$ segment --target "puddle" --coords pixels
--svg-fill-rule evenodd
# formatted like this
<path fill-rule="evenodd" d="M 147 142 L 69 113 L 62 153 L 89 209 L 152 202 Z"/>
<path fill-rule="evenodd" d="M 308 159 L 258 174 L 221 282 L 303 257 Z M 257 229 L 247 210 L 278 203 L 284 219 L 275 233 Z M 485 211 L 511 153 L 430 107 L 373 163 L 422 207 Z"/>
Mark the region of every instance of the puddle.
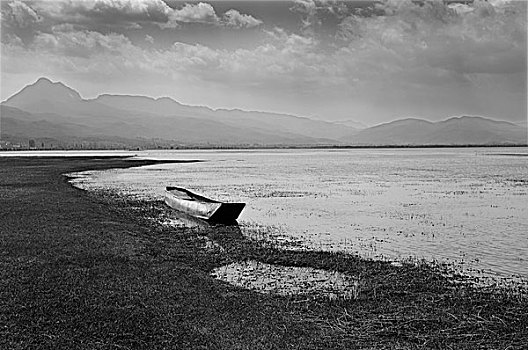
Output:
<path fill-rule="evenodd" d="M 304 267 L 290 267 L 263 263 L 256 261 L 246 261 L 244 262 L 234 263 L 220 267 L 212 271 L 212 275 L 218 279 L 229 283 L 236 286 L 256 291 L 261 293 L 274 294 L 286 296 L 291 295 L 304 295 L 318 297 L 326 297 L 332 300 L 337 299 L 357 299 L 360 292 L 360 280 L 356 277 L 333 271 L 329 271 Z"/>

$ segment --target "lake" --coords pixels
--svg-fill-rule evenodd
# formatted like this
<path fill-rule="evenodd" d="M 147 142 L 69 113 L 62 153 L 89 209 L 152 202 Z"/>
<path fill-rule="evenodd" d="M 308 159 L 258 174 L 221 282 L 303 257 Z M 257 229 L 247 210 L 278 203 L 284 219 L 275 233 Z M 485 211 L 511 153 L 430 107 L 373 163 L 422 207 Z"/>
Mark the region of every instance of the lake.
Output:
<path fill-rule="evenodd" d="M 162 200 L 164 187 L 170 185 L 181 186 L 215 199 L 247 202 L 246 207 L 239 219 L 242 231 L 250 236 L 260 232 L 269 232 L 277 239 L 299 242 L 305 249 L 321 249 L 356 253 L 369 258 L 399 260 L 410 257 L 458 263 L 467 272 L 499 277 L 528 277 L 528 148 L 440 148 L 433 149 L 228 150 L 200 151 L 153 151 L 135 152 L 139 158 L 200 160 L 204 162 L 177 164 L 168 164 L 116 170 L 86 172 L 74 180 L 75 185 L 87 189 L 108 189 L 139 198 L 151 200 Z"/>

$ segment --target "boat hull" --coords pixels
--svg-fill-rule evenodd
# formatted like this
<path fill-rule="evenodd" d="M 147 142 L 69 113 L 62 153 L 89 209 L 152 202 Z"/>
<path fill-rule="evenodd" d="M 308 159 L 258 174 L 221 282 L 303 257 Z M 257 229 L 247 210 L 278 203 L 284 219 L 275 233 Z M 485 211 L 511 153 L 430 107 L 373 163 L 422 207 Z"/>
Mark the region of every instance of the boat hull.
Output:
<path fill-rule="evenodd" d="M 192 216 L 212 222 L 223 223 L 231 223 L 235 222 L 245 206 L 245 203 L 228 203 L 212 200 L 195 194 L 185 189 L 176 187 L 167 187 L 165 194 L 165 203 L 172 208 Z"/>

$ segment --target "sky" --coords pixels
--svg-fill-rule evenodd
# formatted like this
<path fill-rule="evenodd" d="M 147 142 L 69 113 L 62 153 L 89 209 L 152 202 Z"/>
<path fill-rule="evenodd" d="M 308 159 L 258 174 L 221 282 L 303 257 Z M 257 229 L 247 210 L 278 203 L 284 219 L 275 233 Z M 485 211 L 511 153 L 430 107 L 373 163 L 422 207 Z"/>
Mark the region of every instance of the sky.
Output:
<path fill-rule="evenodd" d="M 452 1 L 432 0 L 337 1 L 331 0 L 255 1 L 85 0 L 46 1 L 1 0 L 1 100 L 5 99 L 43 76 L 75 88 L 85 98 L 93 98 L 103 93 L 170 97 L 182 103 L 217 108 L 234 108 L 285 113 L 332 121 L 354 120 L 370 125 L 411 117 L 435 121 L 462 115 L 478 115 L 495 119 L 519 122 L 527 120 L 527 2 L 499 0 Z"/>

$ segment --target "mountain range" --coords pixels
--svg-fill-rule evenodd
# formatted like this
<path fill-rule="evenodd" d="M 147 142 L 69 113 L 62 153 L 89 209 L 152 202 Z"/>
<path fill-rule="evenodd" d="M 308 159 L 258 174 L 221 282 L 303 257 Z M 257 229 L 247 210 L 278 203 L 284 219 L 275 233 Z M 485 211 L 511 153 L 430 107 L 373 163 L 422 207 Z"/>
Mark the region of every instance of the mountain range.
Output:
<path fill-rule="evenodd" d="M 435 122 L 411 118 L 399 120 L 365 129 L 348 137 L 349 142 L 358 145 L 490 145 L 527 144 L 527 130 L 521 126 L 503 121 L 497 121 L 481 117 L 469 116 L 461 117 L 453 117 L 443 121 Z"/>
<path fill-rule="evenodd" d="M 144 96 L 114 95 L 105 94 L 93 99 L 83 99 L 77 91 L 59 82 L 53 82 L 46 78 L 41 78 L 33 84 L 27 86 L 1 104 L 0 137 L 3 141 L 22 142 L 32 139 L 43 145 L 48 142 L 63 146 L 82 145 L 87 143 L 109 147 L 150 147 L 154 145 L 166 147 L 220 146 L 247 147 L 270 146 L 389 145 L 526 144 L 526 128 L 515 124 L 478 117 L 457 117 L 435 123 L 420 119 L 405 119 L 368 128 L 352 120 L 337 122 L 328 122 L 279 113 L 221 109 L 214 110 L 207 107 L 184 105 L 168 97 L 154 98 Z"/>

